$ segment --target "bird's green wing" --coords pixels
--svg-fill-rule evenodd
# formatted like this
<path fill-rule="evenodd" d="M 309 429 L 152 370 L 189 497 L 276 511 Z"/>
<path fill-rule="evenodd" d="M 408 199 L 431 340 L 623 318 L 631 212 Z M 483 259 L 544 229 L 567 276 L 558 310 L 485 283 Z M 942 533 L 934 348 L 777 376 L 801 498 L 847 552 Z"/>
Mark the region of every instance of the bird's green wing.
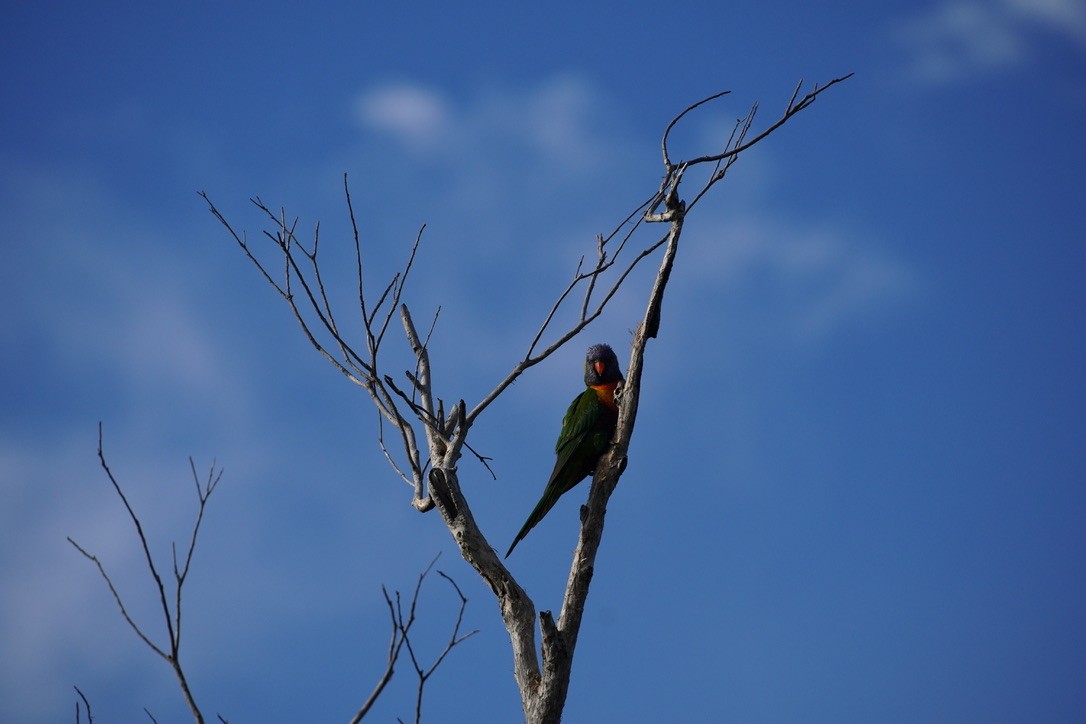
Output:
<path fill-rule="evenodd" d="M 557 455 L 556 463 L 540 500 L 515 538 L 506 555 L 510 554 L 516 545 L 546 514 L 563 494 L 584 477 L 585 457 L 591 457 L 591 452 L 585 449 L 586 440 L 593 432 L 600 414 L 598 397 L 594 389 L 588 388 L 572 402 L 563 419 L 562 428 L 555 447 Z"/>
<path fill-rule="evenodd" d="M 561 430 L 555 445 L 555 451 L 560 457 L 564 450 L 574 449 L 586 433 L 593 429 L 600 415 L 600 405 L 597 393 L 592 388 L 588 388 L 574 399 L 563 418 Z"/>

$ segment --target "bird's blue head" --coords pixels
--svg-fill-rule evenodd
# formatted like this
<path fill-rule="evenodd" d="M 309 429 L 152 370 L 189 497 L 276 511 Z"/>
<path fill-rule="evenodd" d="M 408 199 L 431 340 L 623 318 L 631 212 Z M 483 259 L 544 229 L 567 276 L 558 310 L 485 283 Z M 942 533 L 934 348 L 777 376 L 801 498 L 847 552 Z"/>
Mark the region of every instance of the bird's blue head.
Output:
<path fill-rule="evenodd" d="M 619 368 L 619 364 L 616 354 L 608 344 L 594 344 L 586 351 L 585 372 L 585 382 L 587 386 L 592 386 L 613 384 L 625 380 Z"/>

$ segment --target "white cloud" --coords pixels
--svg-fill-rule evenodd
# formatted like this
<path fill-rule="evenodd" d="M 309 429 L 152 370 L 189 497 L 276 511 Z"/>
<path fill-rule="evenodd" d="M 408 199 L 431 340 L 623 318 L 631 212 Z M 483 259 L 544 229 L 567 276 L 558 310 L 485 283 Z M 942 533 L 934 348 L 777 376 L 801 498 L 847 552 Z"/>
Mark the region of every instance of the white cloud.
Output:
<path fill-rule="evenodd" d="M 416 85 L 398 84 L 383 87 L 362 94 L 356 101 L 358 119 L 365 125 L 379 131 L 390 133 L 403 143 L 414 148 L 426 148 L 437 145 L 448 131 L 449 112 L 445 103 L 436 91 Z"/>
<path fill-rule="evenodd" d="M 490 121 L 475 115 L 475 122 L 481 129 L 493 123 L 493 130 L 521 142 L 542 156 L 561 161 L 575 161 L 583 163 L 593 158 L 601 140 L 592 128 L 592 121 L 598 110 L 596 104 L 597 93 L 582 79 L 570 76 L 561 76 L 550 79 L 532 90 L 500 96 L 495 94 L 485 99 L 482 108 L 488 111 L 497 110 Z"/>
<path fill-rule="evenodd" d="M 956 82 L 976 74 L 1004 69 L 1028 60 L 1032 39 L 1031 33 L 1039 29 L 1051 34 L 1060 35 L 1078 43 L 1086 42 L 1086 4 L 1078 0 L 948 0 L 903 25 L 898 32 L 898 40 L 910 53 L 909 73 L 914 80 L 924 83 L 941 84 Z"/>
<path fill-rule="evenodd" d="M 1041 25 L 1051 32 L 1065 35 L 1080 43 L 1086 43 L 1086 3 L 1081 0 L 1003 0 L 1008 12 L 1026 21 Z"/>
<path fill-rule="evenodd" d="M 829 263 L 816 273 L 821 275 L 816 288 L 796 310 L 792 331 L 800 339 L 817 340 L 825 337 L 843 325 L 867 315 L 910 290 L 913 284 L 912 275 L 901 263 L 875 251 L 837 239 L 826 250 Z"/>
<path fill-rule="evenodd" d="M 454 102 L 447 102 L 437 91 L 419 84 L 398 83 L 364 91 L 355 101 L 357 118 L 367 130 L 388 133 L 410 150 L 442 154 L 458 160 L 469 158 L 479 162 L 508 144 L 520 151 L 527 151 L 543 160 L 576 161 L 580 163 L 597 156 L 600 138 L 590 127 L 598 109 L 597 92 L 583 79 L 573 76 L 556 76 L 524 90 L 488 89 Z"/>
<path fill-rule="evenodd" d="M 222 338 L 226 331 L 208 322 L 219 318 L 225 291 L 205 259 L 191 253 L 189 234 L 179 229 L 165 234 L 138 221 L 136 212 L 102 192 L 94 180 L 77 174 L 63 175 L 35 169 L 19 169 L 18 177 L 0 178 L 0 186 L 11 191 L 15 233 L 35 240 L 21 250 L 25 275 L 13 281 L 13 293 L 22 300 L 21 310 L 5 322 L 10 340 L 36 339 L 46 363 L 41 367 L 56 370 L 58 390 L 81 385 L 95 392 L 113 384 L 112 400 L 130 404 L 128 412 L 152 418 L 194 411 L 221 424 L 220 431 L 238 427 L 252 412 L 250 376 L 233 357 L 233 348 Z"/>
<path fill-rule="evenodd" d="M 974 0 L 955 0 L 936 7 L 925 16 L 906 24 L 902 31 L 902 39 L 913 51 L 911 74 L 918 80 L 936 83 L 952 82 L 975 72 L 999 68 L 1017 62 L 1024 54 L 1023 42 L 1013 22 L 1002 5 Z"/>
<path fill-rule="evenodd" d="M 839 230 L 828 228 L 799 229 L 750 214 L 742 218 L 698 224 L 686 246 L 688 254 L 685 262 L 701 285 L 710 285 L 714 293 L 741 301 L 746 313 L 756 317 L 759 332 L 791 347 L 817 344 L 847 326 L 881 311 L 915 289 L 914 274 L 904 263 L 876 247 Z M 697 227 L 714 229 L 709 234 Z"/>

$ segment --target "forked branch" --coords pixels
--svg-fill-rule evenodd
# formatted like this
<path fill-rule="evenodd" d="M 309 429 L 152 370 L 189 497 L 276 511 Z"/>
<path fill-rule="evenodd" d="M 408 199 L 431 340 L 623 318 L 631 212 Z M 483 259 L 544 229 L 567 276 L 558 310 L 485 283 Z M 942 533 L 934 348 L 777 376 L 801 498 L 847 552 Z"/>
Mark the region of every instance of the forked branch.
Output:
<path fill-rule="evenodd" d="M 185 701 L 198 724 L 204 723 L 203 715 L 195 701 L 179 658 L 182 626 L 182 593 L 190 568 L 199 530 L 209 498 L 220 482 L 222 473 L 213 463 L 203 483 L 197 473 L 194 462 L 190 459 L 190 464 L 197 491 L 198 511 L 183 564 L 179 564 L 175 543 L 173 550 L 173 596 L 168 595 L 167 588 L 151 553 L 149 543 L 142 524 L 109 466 L 103 450 L 102 427 L 99 423 L 98 456 L 101 465 L 134 526 L 142 549 L 147 567 L 152 576 L 166 630 L 168 642 L 165 646 L 158 645 L 131 616 L 116 586 L 100 560 L 68 536 L 68 541 L 86 558 L 94 563 L 109 589 L 124 619 L 139 638 L 170 665 L 178 681 Z"/>
<path fill-rule="evenodd" d="M 400 591 L 394 591 L 395 604 L 384 585 L 381 589 L 389 611 L 391 627 L 391 637 L 388 650 L 387 664 L 384 672 L 369 696 L 351 720 L 351 724 L 357 724 L 367 715 L 393 676 L 402 649 L 406 646 L 418 678 L 415 707 L 416 724 L 421 720 L 421 705 L 426 682 L 455 647 L 478 632 L 473 630 L 465 634 L 459 633 L 468 600 L 453 579 L 439 569 L 438 574 L 451 584 L 459 599 L 460 604 L 449 642 L 425 671 L 418 662 L 410 637 L 411 629 L 416 619 L 416 611 L 422 584 L 441 554 L 437 555 L 419 576 L 405 616 Z"/>
<path fill-rule="evenodd" d="M 307 340 L 339 372 L 368 393 L 379 414 L 397 433 L 406 459 L 404 464 L 399 464 L 380 436 L 379 444 L 398 476 L 414 489 L 413 505 L 423 511 L 433 507 L 426 490 L 425 468 L 429 465 L 419 449 L 417 432 L 411 420 L 421 422 L 428 436 L 446 437 L 447 432 L 437 429 L 424 407 L 411 403 L 390 377 L 380 372 L 382 342 L 394 315 L 407 309 L 400 301 L 426 226 L 420 227 L 403 268 L 395 274 L 372 303 L 366 291 L 361 240 L 345 174 L 344 188 L 353 234 L 356 283 L 361 324 L 351 324 L 350 329 L 360 329 L 363 337 L 361 347 L 341 328 L 331 304 L 320 261 L 320 226 L 316 225 L 311 247 L 307 248 L 296 236 L 297 220 L 289 220 L 283 210 L 276 214 L 257 196 L 250 200 L 272 226 L 272 230 L 263 233 L 279 252 L 283 272 L 274 275 L 271 266 L 249 242 L 246 235 L 235 230 L 204 192 L 200 193 L 214 216 L 225 228 L 266 281 L 287 304 Z"/>
<path fill-rule="evenodd" d="M 93 716 L 90 704 L 87 698 L 77 685 L 74 688 L 78 695 L 80 700 L 76 702 L 76 714 L 75 718 L 76 724 L 81 724 L 81 707 L 85 706 L 87 718 L 87 724 L 93 724 Z"/>

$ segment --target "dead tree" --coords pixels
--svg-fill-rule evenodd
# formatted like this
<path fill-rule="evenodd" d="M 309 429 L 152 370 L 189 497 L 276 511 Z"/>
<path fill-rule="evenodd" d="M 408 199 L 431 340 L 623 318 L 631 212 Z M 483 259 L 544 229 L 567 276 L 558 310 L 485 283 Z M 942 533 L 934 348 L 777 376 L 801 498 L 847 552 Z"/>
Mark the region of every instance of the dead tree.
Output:
<path fill-rule="evenodd" d="M 686 218 L 710 189 L 723 179 L 740 154 L 768 136 L 851 73 L 802 94 L 803 83 L 798 84 L 782 114 L 761 131 L 754 131 L 757 103 L 734 125 L 719 151 L 684 161 L 672 159 L 668 143 L 671 131 L 687 114 L 729 93 L 717 93 L 686 108 L 667 125 L 661 143 L 663 179 L 653 193 L 609 233 L 596 237 L 595 260 L 586 267 L 583 256 L 567 285 L 560 292 L 524 352 L 492 390 L 471 406 L 462 398 L 437 396 L 436 367 L 428 352 L 429 333 L 421 335 L 403 295 L 424 232 L 419 230 L 402 270 L 374 295 L 364 282 L 364 254 L 346 175 L 343 186 L 352 229 L 358 306 L 347 324 L 330 302 L 319 258 L 320 229 L 318 224 L 308 247 L 297 237 L 297 220 L 275 211 L 258 198 L 250 199 L 272 228 L 263 232 L 271 242 L 273 263 L 224 217 L 205 193 L 200 194 L 248 258 L 289 307 L 310 344 L 344 376 L 367 393 L 379 413 L 377 443 L 397 475 L 412 488 L 411 504 L 422 513 L 436 508 L 464 558 L 493 591 L 511 642 L 515 675 L 527 722 L 558 722 L 565 703 L 571 667 L 602 532 L 607 503 L 624 470 L 637 413 L 646 344 L 660 332 L 662 304 Z M 598 318 L 637 266 L 660 253 L 659 267 L 632 342 L 615 438 L 598 464 L 581 517 L 581 528 L 558 618 L 550 611 L 539 611 L 478 526 L 460 482 L 458 462 L 466 452 L 486 462 L 467 442 L 472 425 L 511 384 L 572 340 Z M 400 367 L 388 362 L 386 333 L 398 315 L 408 347 Z M 555 330 L 557 313 L 579 296 L 579 312 L 569 327 Z M 653 223 L 665 227 L 661 234 L 637 234 Z M 684 200 L 684 182 L 694 184 L 693 196 Z M 394 445 L 385 439 L 389 430 L 397 438 Z M 535 643 L 537 618 L 542 646 Z"/>

